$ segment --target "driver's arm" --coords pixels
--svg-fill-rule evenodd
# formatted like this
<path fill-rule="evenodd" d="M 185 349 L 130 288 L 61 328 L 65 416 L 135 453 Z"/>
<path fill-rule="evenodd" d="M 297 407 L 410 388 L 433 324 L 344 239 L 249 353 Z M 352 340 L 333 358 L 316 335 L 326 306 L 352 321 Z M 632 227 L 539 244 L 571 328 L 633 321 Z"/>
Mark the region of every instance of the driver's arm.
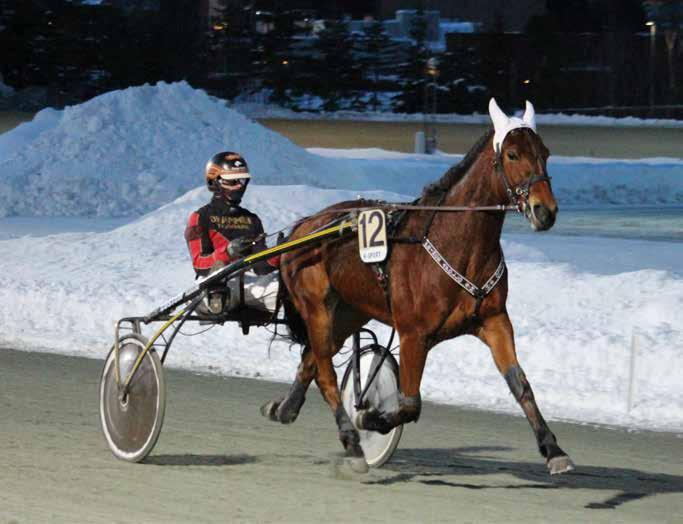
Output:
<path fill-rule="evenodd" d="M 258 275 L 264 275 L 272 272 L 279 268 L 280 257 L 277 255 L 266 260 L 258 262 L 253 266 L 254 272 Z M 261 238 L 253 247 L 252 253 L 256 253 L 267 248 L 264 236 L 263 238 L 264 230 L 261 222 L 258 218 L 255 225 L 258 232 L 257 235 Z"/>

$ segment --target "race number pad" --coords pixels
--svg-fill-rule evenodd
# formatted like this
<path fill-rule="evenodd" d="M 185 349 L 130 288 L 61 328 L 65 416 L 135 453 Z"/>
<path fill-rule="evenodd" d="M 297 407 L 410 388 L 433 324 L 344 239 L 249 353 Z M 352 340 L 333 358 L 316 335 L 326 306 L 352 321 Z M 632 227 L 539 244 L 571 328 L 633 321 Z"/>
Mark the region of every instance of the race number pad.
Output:
<path fill-rule="evenodd" d="M 384 212 L 379 209 L 373 209 L 360 212 L 358 218 L 358 232 L 359 252 L 361 260 L 366 263 L 375 263 L 385 261 L 388 252 L 386 226 L 386 217 Z"/>

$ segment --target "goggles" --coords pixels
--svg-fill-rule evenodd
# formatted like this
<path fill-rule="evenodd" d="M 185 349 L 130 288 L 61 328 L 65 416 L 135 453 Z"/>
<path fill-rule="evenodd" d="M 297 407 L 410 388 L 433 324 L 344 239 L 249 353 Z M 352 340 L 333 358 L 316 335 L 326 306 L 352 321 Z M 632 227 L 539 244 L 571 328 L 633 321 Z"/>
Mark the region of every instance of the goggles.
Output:
<path fill-rule="evenodd" d="M 246 186 L 250 178 L 249 176 L 245 177 L 233 178 L 235 175 L 231 175 L 227 176 L 223 175 L 219 177 L 219 182 L 221 186 L 237 186 L 239 185 Z"/>

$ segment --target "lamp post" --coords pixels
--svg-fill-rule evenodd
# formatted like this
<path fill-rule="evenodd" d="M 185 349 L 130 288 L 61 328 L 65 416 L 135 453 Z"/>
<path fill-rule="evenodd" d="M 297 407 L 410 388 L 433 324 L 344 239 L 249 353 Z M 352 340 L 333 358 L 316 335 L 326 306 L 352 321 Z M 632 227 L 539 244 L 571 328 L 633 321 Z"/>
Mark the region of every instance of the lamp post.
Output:
<path fill-rule="evenodd" d="M 435 115 L 437 110 L 437 94 L 438 90 L 437 83 L 437 79 L 440 73 L 439 68 L 439 61 L 437 57 L 432 57 L 426 61 L 426 72 L 424 116 L 425 152 L 430 154 L 436 151 L 437 143 L 436 128 L 433 124 L 429 127 L 428 123 L 428 114 Z"/>
<path fill-rule="evenodd" d="M 657 27 L 655 21 L 649 21 L 645 24 L 650 27 L 650 74 L 649 97 L 649 101 L 650 111 L 652 111 L 655 103 L 655 75 L 656 67 L 655 63 L 656 57 L 656 37 Z"/>

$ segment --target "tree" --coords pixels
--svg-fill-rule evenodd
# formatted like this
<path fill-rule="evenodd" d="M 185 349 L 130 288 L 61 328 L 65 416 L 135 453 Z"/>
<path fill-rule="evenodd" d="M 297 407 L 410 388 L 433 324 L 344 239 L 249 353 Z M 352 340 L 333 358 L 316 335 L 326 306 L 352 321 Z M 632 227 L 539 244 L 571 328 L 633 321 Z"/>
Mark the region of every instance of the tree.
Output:
<path fill-rule="evenodd" d="M 374 20 L 363 27 L 364 35 L 357 43 L 357 62 L 367 81 L 365 85 L 370 93 L 368 104 L 373 111 L 378 111 L 380 107 L 379 92 L 386 90 L 394 90 L 396 80 L 392 80 L 393 74 L 391 67 L 397 59 L 398 47 L 387 34 L 381 21 Z"/>
<path fill-rule="evenodd" d="M 242 3 L 237 0 L 218 0 L 217 16 L 212 18 L 209 25 L 207 39 L 210 60 L 208 64 L 209 76 L 216 85 L 216 89 L 224 99 L 232 99 L 246 89 L 255 87 L 250 86 L 255 59 L 255 35 L 253 23 L 251 16 L 252 10 L 242 9 Z"/>
<path fill-rule="evenodd" d="M 6 53 L 3 70 L 9 83 L 19 88 L 33 86 L 46 87 L 48 104 L 58 106 L 73 102 L 86 82 L 93 63 L 97 61 L 97 45 L 84 47 L 81 42 L 82 24 L 87 31 L 88 25 L 82 23 L 82 7 L 63 0 L 46 0 L 40 3 L 32 1 L 19 3 L 14 14 L 7 22 L 7 26 L 3 32 L 2 48 Z"/>
<path fill-rule="evenodd" d="M 106 11 L 99 7 L 95 9 L 99 15 L 96 20 L 95 31 L 103 36 L 101 48 L 103 68 L 110 74 L 109 89 L 118 89 L 133 85 L 140 85 L 146 83 L 154 83 L 163 78 L 165 73 L 165 60 L 161 58 L 164 51 L 159 44 L 163 39 L 162 32 L 156 11 L 144 9 L 133 9 L 126 11 L 116 8 Z"/>
<path fill-rule="evenodd" d="M 446 113 L 457 113 L 466 114 L 481 110 L 488 102 L 490 92 L 480 75 L 482 57 L 480 53 L 472 51 L 472 46 L 463 45 L 446 52 L 440 58 L 440 72 L 439 111 Z"/>
<path fill-rule="evenodd" d="M 160 57 L 163 64 L 163 79 L 167 81 L 174 81 L 185 79 L 193 83 L 201 83 L 205 80 L 206 47 L 204 26 L 199 13 L 199 3 L 194 0 L 160 0 L 160 13 L 159 22 L 162 28 L 161 35 L 161 44 L 162 52 Z"/>
<path fill-rule="evenodd" d="M 346 21 L 338 19 L 326 21 L 325 28 L 318 33 L 316 42 L 313 48 L 318 76 L 317 85 L 313 92 L 323 100 L 322 110 L 327 111 L 335 111 L 342 108 L 342 101 L 351 97 L 353 93 L 354 82 L 360 75 L 359 65 L 354 61 L 353 50 L 354 44 L 348 29 Z"/>
<path fill-rule="evenodd" d="M 413 18 L 410 34 L 412 40 L 407 49 L 405 60 L 398 66 L 400 78 L 401 93 L 394 98 L 394 109 L 399 112 L 412 113 L 424 111 L 424 103 L 425 89 L 427 81 L 426 68 L 429 52 L 426 44 L 427 28 L 427 20 L 422 9 L 420 7 Z"/>
<path fill-rule="evenodd" d="M 260 87 L 267 89 L 269 93 L 269 101 L 282 106 L 290 106 L 293 100 L 291 92 L 292 38 L 295 33 L 295 29 L 289 12 L 277 8 L 272 14 L 272 23 L 266 24 L 269 28 L 260 33 L 256 33 L 254 40 L 254 54 L 253 69 L 255 77 L 259 80 Z"/>
<path fill-rule="evenodd" d="M 680 32 L 683 25 L 683 1 L 679 0 L 649 0 L 642 3 L 646 10 L 649 22 L 654 24 L 653 31 L 659 30 L 664 32 L 667 52 L 669 75 L 669 89 L 673 97 L 677 90 L 675 56 Z"/>

